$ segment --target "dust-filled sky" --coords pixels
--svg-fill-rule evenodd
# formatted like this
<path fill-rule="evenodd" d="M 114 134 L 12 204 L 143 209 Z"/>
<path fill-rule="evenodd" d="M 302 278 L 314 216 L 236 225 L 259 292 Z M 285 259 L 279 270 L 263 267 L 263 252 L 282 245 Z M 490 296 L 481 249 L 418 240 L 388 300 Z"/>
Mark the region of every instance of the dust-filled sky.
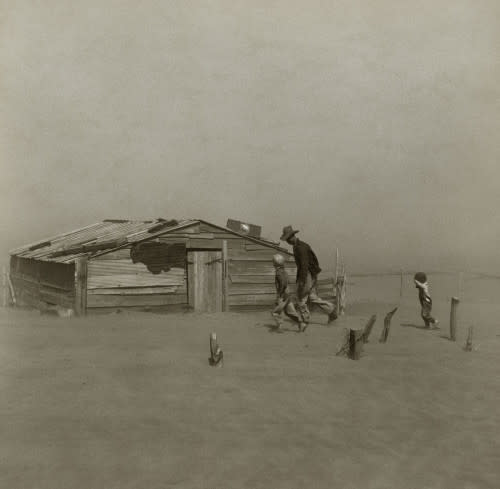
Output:
<path fill-rule="evenodd" d="M 500 2 L 496 0 L 341 0 L 337 1 L 251 0 L 170 1 L 166 0 L 0 0 L 0 93 L 1 225 L 0 252 L 5 263 L 8 249 L 107 218 L 202 218 L 223 226 L 229 217 L 263 225 L 265 236 L 278 240 L 282 227 L 291 223 L 318 253 L 323 268 L 330 268 L 336 245 L 341 248 L 348 270 L 449 269 L 500 270 L 500 195 Z"/>

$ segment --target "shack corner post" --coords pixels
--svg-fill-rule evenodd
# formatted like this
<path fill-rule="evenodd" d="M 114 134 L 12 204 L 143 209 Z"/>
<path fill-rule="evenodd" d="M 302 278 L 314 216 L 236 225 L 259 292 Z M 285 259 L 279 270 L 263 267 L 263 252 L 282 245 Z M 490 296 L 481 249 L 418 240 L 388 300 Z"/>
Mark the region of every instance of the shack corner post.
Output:
<path fill-rule="evenodd" d="M 75 259 L 75 291 L 74 310 L 76 316 L 85 316 L 87 312 L 87 285 L 88 263 L 88 259 L 86 255 Z"/>
<path fill-rule="evenodd" d="M 228 282 L 229 278 L 228 265 L 228 251 L 227 240 L 222 240 L 222 312 L 229 312 L 229 306 L 228 289 L 229 285 Z"/>
<path fill-rule="evenodd" d="M 15 306 L 17 305 L 16 294 L 11 278 L 10 273 L 4 265 L 2 271 L 3 300 L 3 307 Z"/>

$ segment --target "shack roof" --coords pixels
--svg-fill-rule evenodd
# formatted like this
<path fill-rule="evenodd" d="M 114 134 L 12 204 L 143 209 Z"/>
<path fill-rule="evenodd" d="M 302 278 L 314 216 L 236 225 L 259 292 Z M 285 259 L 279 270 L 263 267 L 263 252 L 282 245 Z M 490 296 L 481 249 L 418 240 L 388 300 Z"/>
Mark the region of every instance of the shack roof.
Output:
<path fill-rule="evenodd" d="M 61 263 L 72 263 L 76 259 L 85 255 L 91 257 L 95 255 L 110 252 L 128 245 L 157 237 L 174 231 L 192 226 L 201 222 L 249 240 L 278 250 L 282 253 L 289 254 L 288 250 L 281 248 L 279 244 L 262 238 L 253 238 L 226 228 L 199 219 L 173 220 L 158 219 L 144 221 L 134 220 L 108 219 L 76 230 L 34 242 L 17 248 L 10 251 L 10 255 L 22 258 Z"/>

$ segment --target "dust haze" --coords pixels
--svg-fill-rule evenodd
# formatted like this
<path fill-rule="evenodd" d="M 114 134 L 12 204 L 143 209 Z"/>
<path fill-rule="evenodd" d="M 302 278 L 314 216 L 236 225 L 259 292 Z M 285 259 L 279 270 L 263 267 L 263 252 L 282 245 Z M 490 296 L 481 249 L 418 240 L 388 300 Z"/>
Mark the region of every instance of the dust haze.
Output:
<path fill-rule="evenodd" d="M 328 268 L 339 245 L 349 270 L 437 269 L 498 270 L 499 207 L 500 103 L 500 5 L 497 0 L 419 1 L 396 0 L 362 1 L 164 1 L 32 1 L 0 2 L 0 58 L 1 262 L 6 262 L 10 248 L 109 218 L 202 218 L 223 226 L 229 217 L 263 225 L 263 236 L 278 240 L 282 227 L 291 223 L 317 251 L 323 268 Z"/>

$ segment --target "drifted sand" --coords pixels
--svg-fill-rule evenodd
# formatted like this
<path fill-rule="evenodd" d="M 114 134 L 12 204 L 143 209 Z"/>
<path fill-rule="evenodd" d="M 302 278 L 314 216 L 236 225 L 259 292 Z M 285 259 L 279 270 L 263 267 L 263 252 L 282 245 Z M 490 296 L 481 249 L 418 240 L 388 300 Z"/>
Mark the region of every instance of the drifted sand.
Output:
<path fill-rule="evenodd" d="M 422 331 L 416 303 L 408 300 L 394 316 L 388 344 L 378 344 L 383 316 L 394 304 L 355 303 L 337 324 L 326 326 L 326 317 L 316 313 L 308 330 L 301 335 L 287 322 L 283 334 L 272 333 L 269 313 L 187 314 L 115 314 L 106 316 L 68 319 L 46 317 L 30 311 L 0 310 L 0 488 L 12 489 L 217 488 L 282 489 L 304 488 L 377 489 L 465 489 L 500 488 L 500 307 L 485 304 L 464 306 L 456 344 L 446 340 L 448 303 L 434 305 L 443 329 L 435 331 Z M 345 326 L 361 327 L 373 312 L 379 317 L 360 361 L 335 356 Z M 209 333 L 216 330 L 225 358 L 223 369 L 208 367 Z M 476 352 L 463 352 L 466 327 L 474 319 Z"/>

